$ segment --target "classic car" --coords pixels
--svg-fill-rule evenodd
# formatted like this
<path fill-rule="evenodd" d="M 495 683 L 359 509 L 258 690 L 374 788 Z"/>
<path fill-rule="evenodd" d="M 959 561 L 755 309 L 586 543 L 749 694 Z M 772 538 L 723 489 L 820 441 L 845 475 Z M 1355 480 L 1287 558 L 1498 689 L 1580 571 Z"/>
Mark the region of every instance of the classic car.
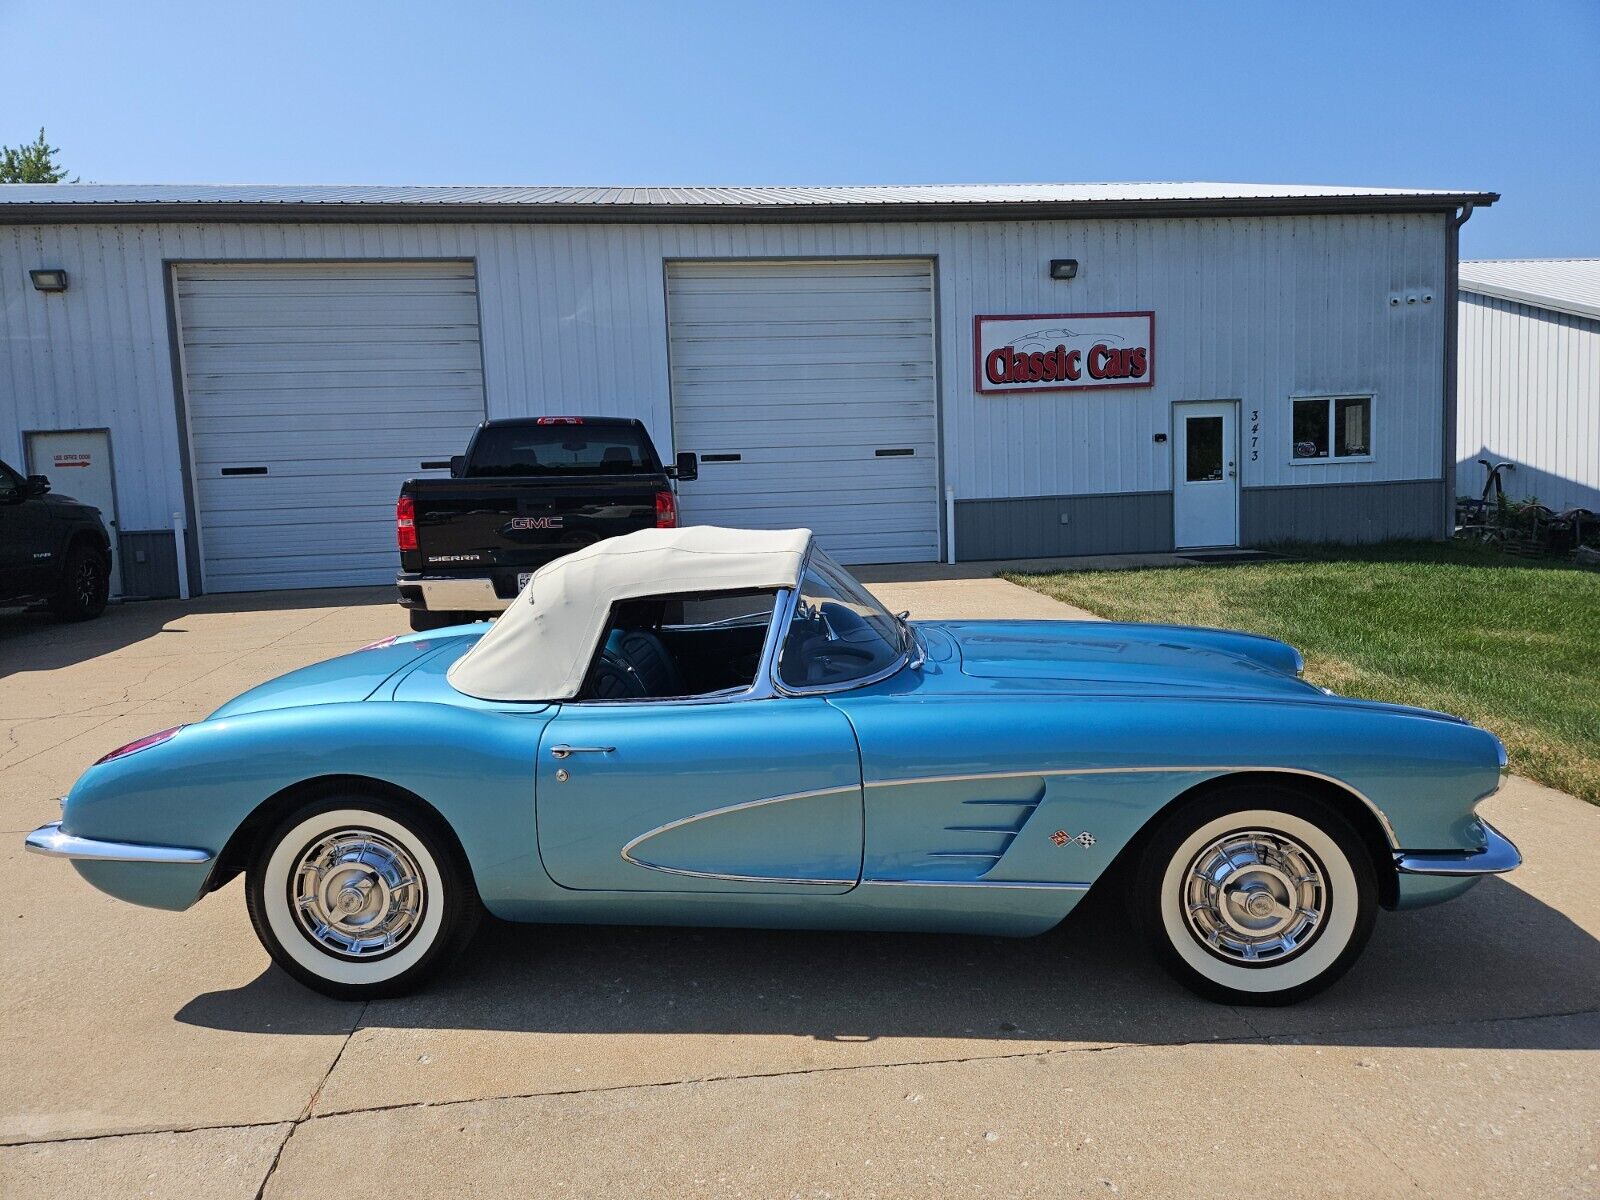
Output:
<path fill-rule="evenodd" d="M 249 917 L 272 959 L 304 984 L 340 998 L 395 994 L 420 984 L 468 940 L 482 910 L 516 921 L 781 927 L 1031 935 L 1055 927 L 1093 886 L 1116 887 L 1160 959 L 1187 987 L 1226 1003 L 1287 1003 L 1329 985 L 1359 955 L 1380 910 L 1438 903 L 1521 861 L 1515 847 L 1473 812 L 1499 785 L 1507 760 L 1497 738 L 1453 716 L 1336 696 L 1303 680 L 1299 653 L 1278 640 L 1219 630 L 1090 622 L 909 620 L 892 614 L 802 531 L 694 528 L 645 530 L 597 543 L 542 568 L 496 622 L 390 638 L 248 690 L 203 721 L 139 738 L 90 766 L 64 799 L 62 819 L 27 836 L 28 848 L 69 859 L 87 882 L 124 901 L 181 911 L 242 873 Z"/>

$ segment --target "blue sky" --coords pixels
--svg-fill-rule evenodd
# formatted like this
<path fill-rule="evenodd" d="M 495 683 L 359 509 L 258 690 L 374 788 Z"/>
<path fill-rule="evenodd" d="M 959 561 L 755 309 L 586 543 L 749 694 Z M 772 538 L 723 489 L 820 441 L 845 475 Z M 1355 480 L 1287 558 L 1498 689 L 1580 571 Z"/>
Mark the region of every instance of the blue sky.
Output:
<path fill-rule="evenodd" d="M 67 164 L 87 181 L 499 183 L 826 183 L 1205 179 L 1490 189 L 1506 197 L 1463 230 L 1468 256 L 1600 255 L 1600 2 L 1581 0 L 1343 3 L 831 3 L 415 3 L 109 3 L 0 3 L 0 41 L 9 51 L 0 82 L 0 143 L 17 144 L 45 125 Z"/>

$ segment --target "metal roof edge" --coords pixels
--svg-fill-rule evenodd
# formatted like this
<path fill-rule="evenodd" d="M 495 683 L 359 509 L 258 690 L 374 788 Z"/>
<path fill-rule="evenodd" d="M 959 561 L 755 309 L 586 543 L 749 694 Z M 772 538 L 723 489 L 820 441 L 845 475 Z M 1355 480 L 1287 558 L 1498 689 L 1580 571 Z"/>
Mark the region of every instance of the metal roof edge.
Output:
<path fill-rule="evenodd" d="M 1499 192 L 1440 193 L 1218 198 L 947 202 L 880 202 L 827 205 L 767 204 L 604 204 L 450 204 L 238 201 L 195 201 L 65 202 L 42 204 L 0 202 L 0 224 L 23 225 L 163 222 L 472 223 L 802 223 L 1113 219 L 1148 217 L 1200 217 L 1446 213 L 1468 205 L 1486 207 L 1501 199 Z"/>
<path fill-rule="evenodd" d="M 1600 305 L 1504 285 L 1471 282 L 1463 278 L 1458 281 L 1458 292 L 1495 298 L 1550 311 L 1592 320 L 1600 321 Z"/>

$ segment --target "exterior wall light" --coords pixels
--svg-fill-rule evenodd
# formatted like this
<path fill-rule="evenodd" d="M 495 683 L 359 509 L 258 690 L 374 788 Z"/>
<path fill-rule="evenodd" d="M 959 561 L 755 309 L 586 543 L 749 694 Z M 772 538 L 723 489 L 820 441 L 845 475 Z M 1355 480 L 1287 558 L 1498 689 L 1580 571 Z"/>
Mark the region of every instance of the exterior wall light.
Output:
<path fill-rule="evenodd" d="M 33 287 L 37 290 L 44 293 L 54 293 L 65 292 L 68 288 L 68 275 L 65 269 L 30 269 L 29 274 Z"/>
<path fill-rule="evenodd" d="M 1049 277 L 1054 280 L 1065 281 L 1074 279 L 1078 270 L 1078 260 L 1072 259 L 1052 259 L 1049 264 Z"/>

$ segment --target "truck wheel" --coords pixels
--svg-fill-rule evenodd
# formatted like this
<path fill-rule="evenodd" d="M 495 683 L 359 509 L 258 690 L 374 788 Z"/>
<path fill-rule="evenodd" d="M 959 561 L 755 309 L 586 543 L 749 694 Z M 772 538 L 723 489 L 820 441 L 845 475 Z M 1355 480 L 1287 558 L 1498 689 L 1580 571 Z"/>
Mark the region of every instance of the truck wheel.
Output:
<path fill-rule="evenodd" d="M 87 620 L 100 615 L 106 607 L 109 588 L 109 560 L 97 549 L 81 542 L 68 549 L 59 588 L 50 601 L 52 609 L 58 616 L 71 621 Z"/>

